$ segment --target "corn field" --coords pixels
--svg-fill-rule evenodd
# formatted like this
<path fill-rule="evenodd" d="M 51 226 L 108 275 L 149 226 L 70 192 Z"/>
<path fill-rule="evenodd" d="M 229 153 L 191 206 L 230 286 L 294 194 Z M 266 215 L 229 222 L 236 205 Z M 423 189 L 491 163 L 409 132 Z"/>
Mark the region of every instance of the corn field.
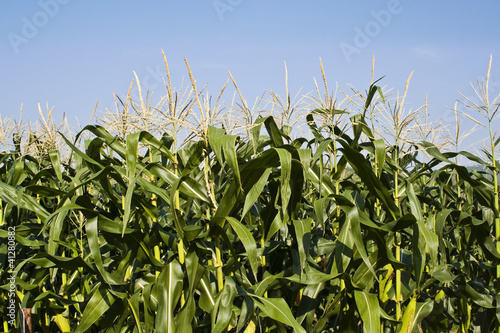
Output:
<path fill-rule="evenodd" d="M 475 88 L 480 104 L 464 96 L 462 102 L 471 113 L 464 114 L 488 132 L 487 143 L 481 153 L 459 151 L 460 131 L 460 113 L 455 105 L 456 128 L 445 133 L 441 124 L 429 123 L 427 106 L 411 111 L 404 106 L 409 80 L 402 95 L 393 96 L 373 79 L 366 92 L 329 91 L 322 66 L 324 92 L 293 100 L 286 86 L 285 98 L 272 92 L 249 108 L 232 75 L 214 102 L 196 83 L 187 62 L 191 86 L 178 90 L 173 89 L 166 57 L 166 96 L 153 104 L 150 92 L 142 91 L 138 79 L 139 100 L 131 99 L 132 84 L 127 98 L 116 98 L 116 111 L 108 111 L 74 135 L 54 122 L 50 111 L 27 135 L 21 123 L 3 127 L 1 135 L 5 149 L 0 155 L 0 253 L 1 281 L 0 314 L 4 331 L 21 332 L 22 309 L 30 309 L 33 332 L 291 332 L 500 332 L 500 238 L 498 137 L 495 131 L 499 99 L 488 96 L 489 65 L 487 78 Z M 220 97 L 229 84 L 236 90 L 232 104 L 223 104 Z M 16 304 L 14 321 L 8 314 L 9 301 Z M 473 171 L 462 165 L 466 161 L 482 167 Z"/>

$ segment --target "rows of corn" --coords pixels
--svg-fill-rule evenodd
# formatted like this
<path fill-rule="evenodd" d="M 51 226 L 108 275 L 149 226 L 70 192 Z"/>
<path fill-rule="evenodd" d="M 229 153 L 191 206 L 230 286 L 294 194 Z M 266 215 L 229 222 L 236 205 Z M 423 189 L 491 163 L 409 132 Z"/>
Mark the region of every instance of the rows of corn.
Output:
<path fill-rule="evenodd" d="M 312 109 L 305 117 L 310 136 L 295 135 L 293 128 L 276 120 L 274 116 L 259 117 L 246 130 L 247 136 L 233 134 L 223 127 L 207 125 L 198 129 L 196 138 L 179 145 L 176 137 L 141 131 L 117 135 L 98 125 L 88 125 L 73 139 L 59 133 L 69 154 L 63 157 L 60 150 L 48 150 L 44 153 L 25 153 L 16 135 L 14 148 L 0 154 L 0 309 L 8 307 L 9 278 L 15 274 L 16 327 L 10 325 L 6 311 L 0 311 L 3 331 L 20 332 L 22 309 L 32 309 L 31 324 L 35 332 L 304 332 L 488 332 L 500 330 L 500 236 L 498 172 L 495 150 L 499 143 L 492 130 L 496 110 L 494 103 L 485 125 L 491 131 L 485 156 L 458 151 L 448 152 L 425 140 L 409 144 L 378 137 L 370 117 L 374 100 L 385 102 L 381 88 L 372 83 L 364 96 L 358 113 L 351 113 L 341 125 L 333 120 L 346 116 L 346 111 L 329 107 Z M 15 269 L 9 268 L 9 231 L 15 230 Z M 472 171 L 457 163 L 458 158 L 480 166 L 482 171 Z M 194 105 L 203 106 L 193 80 Z"/>

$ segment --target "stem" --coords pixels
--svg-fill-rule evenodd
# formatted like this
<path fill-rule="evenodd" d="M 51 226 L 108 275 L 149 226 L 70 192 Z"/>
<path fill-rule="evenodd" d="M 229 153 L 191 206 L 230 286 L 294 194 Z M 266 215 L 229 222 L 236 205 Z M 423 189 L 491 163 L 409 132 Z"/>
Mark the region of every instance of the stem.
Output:
<path fill-rule="evenodd" d="M 62 293 L 62 289 L 66 287 L 67 283 L 67 273 L 65 273 L 63 272 L 61 276 L 62 284 L 61 289 L 61 291 Z M 62 251 L 61 257 L 65 257 L 65 251 Z"/>
<path fill-rule="evenodd" d="M 423 191 L 422 191 L 425 198 L 426 193 L 427 185 L 426 175 L 422 175 L 422 185 Z M 427 208 L 428 208 L 426 203 L 423 203 L 422 207 L 423 213 L 423 219 L 425 223 L 427 220 Z M 426 164 L 425 161 L 425 153 L 423 159 L 422 169 L 425 169 Z"/>
<path fill-rule="evenodd" d="M 402 316 L 401 311 L 401 269 L 396 269 L 395 285 L 396 291 L 396 320 L 400 321 Z M 398 190 L 399 186 L 399 170 L 396 170 L 394 174 L 395 179 L 394 182 L 394 198 L 395 204 L 399 209 L 399 194 Z M 395 237 L 396 242 L 395 255 L 396 260 L 399 262 L 401 261 L 401 241 L 400 237 L 401 237 L 400 233 L 396 232 Z M 397 168 L 399 165 L 399 143 L 400 142 L 396 141 L 395 163 Z"/>
<path fill-rule="evenodd" d="M 494 188 L 494 206 L 496 211 L 495 224 L 495 230 L 496 248 L 500 253 L 500 217 L 498 216 L 499 206 L 499 196 L 498 177 L 496 167 L 496 158 L 495 153 L 494 138 L 492 133 L 491 124 L 491 120 L 489 123 L 489 128 L 490 140 L 492 156 L 493 176 Z M 500 279 L 500 263 L 497 267 L 497 280 Z M 500 327 L 499 330 L 500 332 Z"/>
<path fill-rule="evenodd" d="M 262 236 L 260 242 L 261 247 L 263 250 L 264 253 L 265 242 L 264 231 L 263 229 L 262 232 Z M 266 258 L 264 254 L 263 254 L 261 258 L 261 266 L 264 267 L 265 267 L 266 263 Z M 264 225 L 263 228 L 264 230 Z"/>
<path fill-rule="evenodd" d="M 153 251 L 154 249 L 154 256 L 156 260 L 160 261 L 161 257 L 161 255 L 160 250 L 158 245 L 155 245 Z M 155 276 L 157 279 L 160 274 L 160 272 L 159 270 L 155 270 Z"/>
<path fill-rule="evenodd" d="M 396 287 L 395 285 L 396 291 L 396 320 L 400 321 L 402 316 L 401 311 L 401 271 L 400 269 L 396 269 Z M 399 243 L 399 240 L 397 240 L 396 251 L 396 259 L 398 262 L 401 261 L 401 251 Z M 398 235 L 396 235 L 396 238 L 398 238 Z"/>
<path fill-rule="evenodd" d="M 338 170 L 337 163 L 337 155 L 336 140 L 333 141 L 334 147 L 333 155 L 334 161 L 334 168 L 335 174 L 336 174 Z M 339 185 L 339 179 L 338 177 L 335 181 L 335 194 L 338 195 L 340 194 Z M 340 206 L 337 205 L 337 218 L 341 217 L 340 216 Z"/>
<path fill-rule="evenodd" d="M 0 226 L 4 225 L 5 224 L 3 212 L 3 207 L 2 200 L 0 200 Z"/>
<path fill-rule="evenodd" d="M 218 207 L 217 203 L 215 199 L 213 187 L 213 183 L 211 186 L 211 181 L 209 175 L 210 171 L 211 173 L 210 166 L 209 158 L 208 155 L 207 157 L 205 151 L 204 154 L 204 164 L 205 164 L 203 169 L 204 171 L 205 184 L 207 188 L 207 193 L 214 207 L 214 211 L 216 211 Z"/>
<path fill-rule="evenodd" d="M 217 236 L 216 241 L 216 249 L 215 247 L 216 254 L 216 258 L 217 276 L 218 288 L 219 292 L 223 290 L 224 284 L 224 280 L 222 267 L 223 267 L 221 256 L 221 252 L 220 248 L 221 248 L 220 240 L 219 236 Z"/>
<path fill-rule="evenodd" d="M 38 193 L 36 196 L 36 200 L 39 205 L 40 203 L 40 196 Z M 37 215 L 37 222 L 38 224 L 42 224 L 40 217 Z"/>
<path fill-rule="evenodd" d="M 263 248 L 263 252 L 264 254 L 265 242 L 265 235 L 264 224 L 262 224 L 262 236 L 260 242 L 262 250 Z M 263 271 L 265 268 L 264 268 L 266 265 L 266 256 L 263 254 L 261 258 L 261 266 L 263 267 Z M 267 289 L 264 294 L 264 298 L 268 298 L 268 294 Z"/>
<path fill-rule="evenodd" d="M 160 262 L 161 262 L 161 254 L 160 249 L 158 244 L 154 246 L 153 250 L 155 259 Z M 157 198 L 155 194 L 152 194 L 151 200 L 154 207 L 157 207 Z M 159 270 L 155 270 L 155 276 L 156 278 L 159 276 L 160 272 Z M 154 221 L 156 224 L 157 220 L 155 216 L 153 219 L 153 223 Z M 153 182 L 154 180 L 154 175 L 152 180 Z"/>
<path fill-rule="evenodd" d="M 183 239 L 181 238 L 178 240 L 177 247 L 179 257 L 179 261 L 181 265 L 184 264 L 185 259 L 184 246 Z"/>
<path fill-rule="evenodd" d="M 490 138 L 491 156 L 493 171 L 494 193 L 495 222 L 495 230 L 496 250 L 500 252 L 500 227 L 499 204 L 499 194 L 498 177 L 496 161 L 494 137 L 492 130 L 492 123 L 495 114 L 498 110 L 498 106 L 492 115 L 489 107 L 489 103 L 486 103 L 487 107 L 487 114 L 489 133 Z M 485 96 L 485 100 L 488 101 L 488 88 L 489 78 L 491 66 L 491 55 L 490 58 L 490 62 L 487 76 L 486 81 Z M 500 264 L 497 264 L 496 276 L 497 280 L 497 292 L 500 288 Z M 500 332 L 500 324 L 497 328 L 497 332 Z"/>
<path fill-rule="evenodd" d="M 178 254 L 179 258 L 179 261 L 181 265 L 184 264 L 185 259 L 184 246 L 183 239 L 181 238 L 179 238 L 177 245 Z M 180 210 L 179 197 L 179 192 L 177 189 L 174 195 L 174 200 L 175 210 L 179 211 Z"/>
<path fill-rule="evenodd" d="M 184 246 L 183 239 L 179 238 L 177 243 L 177 247 L 180 265 L 184 264 L 185 260 Z M 180 211 L 180 200 L 179 191 L 177 188 L 174 194 L 174 210 L 176 211 Z M 174 174 L 177 175 L 178 171 L 177 169 L 178 167 L 177 155 L 175 153 L 174 158 Z"/>
<path fill-rule="evenodd" d="M 399 181 L 398 177 L 399 173 L 398 171 L 395 171 L 395 178 L 394 185 L 395 183 L 394 194 L 394 198 L 395 204 L 398 208 L 399 206 L 399 192 L 398 194 Z"/>
<path fill-rule="evenodd" d="M 161 254 L 160 249 L 158 244 L 153 247 L 153 250 L 155 259 L 159 262 L 161 262 Z M 157 207 L 158 203 L 157 200 L 157 196 L 154 192 L 151 196 L 151 202 L 154 207 Z M 155 270 L 155 276 L 157 279 L 160 274 L 160 270 Z M 153 163 L 153 157 L 151 151 L 150 151 L 149 155 L 150 159 L 150 162 Z M 153 174 L 151 177 L 151 182 L 154 183 L 156 178 Z M 157 224 L 157 220 L 156 216 L 154 217 L 153 218 L 153 222 Z M 177 170 L 173 171 L 176 172 L 176 171 Z"/>
<path fill-rule="evenodd" d="M 382 170 L 379 173 L 378 164 L 375 158 L 374 160 L 375 160 L 373 164 L 374 171 L 378 179 L 381 179 Z M 380 217 L 381 213 L 381 206 L 379 198 L 376 198 L 375 206 L 376 210 L 376 216 L 379 217 Z"/>

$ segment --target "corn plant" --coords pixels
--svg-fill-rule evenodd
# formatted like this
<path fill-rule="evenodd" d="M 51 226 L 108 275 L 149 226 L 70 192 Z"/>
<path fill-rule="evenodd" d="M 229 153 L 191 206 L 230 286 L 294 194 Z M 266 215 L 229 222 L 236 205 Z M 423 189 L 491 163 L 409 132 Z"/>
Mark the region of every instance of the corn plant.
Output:
<path fill-rule="evenodd" d="M 15 302 L 20 309 L 31 309 L 34 332 L 243 332 L 448 332 L 491 331 L 500 327 L 497 317 L 500 255 L 498 247 L 498 165 L 494 154 L 498 142 L 492 130 L 498 106 L 484 103 L 491 143 L 486 160 L 469 152 L 454 150 L 449 152 L 423 132 L 419 139 L 404 137 L 415 129 L 434 128 L 418 113 L 405 115 L 403 97 L 392 108 L 388 97 L 373 79 L 366 93 L 339 99 L 329 92 L 322 68 L 325 93 L 312 98 L 306 125 L 312 135 L 303 138 L 291 129 L 293 102 L 271 93 L 272 111 L 283 106 L 283 118 L 249 108 L 231 75 L 230 79 L 238 91 L 241 103 L 237 107 L 245 117 L 240 128 L 223 128 L 221 94 L 214 104 L 197 85 L 187 63 L 192 88 L 184 95 L 173 90 L 165 56 L 167 95 L 154 105 L 140 93 L 140 102 L 117 99 L 118 110 L 100 119 L 101 125 L 87 125 L 73 138 L 61 132 L 58 137 L 69 152 L 66 157 L 53 148 L 36 155 L 16 144 L 0 154 L 0 239 L 8 240 L 10 228 L 15 227 L 15 269 L 9 269 L 7 241 L 0 244 L 0 278 L 7 282 L 13 273 L 16 284 Z M 372 115 L 385 110 L 397 126 L 394 138 L 384 141 Z M 487 172 L 471 170 L 457 163 L 460 157 L 488 168 Z M 5 282 L 0 290 L 0 307 L 7 307 L 9 285 Z M 3 312 L 0 316 L 4 330 L 18 331 Z M 160 118 L 151 130 L 147 115 Z M 113 128 L 109 119 L 124 120 Z M 16 323 L 21 322 L 21 310 L 17 311 Z M 484 96 L 488 84 L 480 89 Z"/>

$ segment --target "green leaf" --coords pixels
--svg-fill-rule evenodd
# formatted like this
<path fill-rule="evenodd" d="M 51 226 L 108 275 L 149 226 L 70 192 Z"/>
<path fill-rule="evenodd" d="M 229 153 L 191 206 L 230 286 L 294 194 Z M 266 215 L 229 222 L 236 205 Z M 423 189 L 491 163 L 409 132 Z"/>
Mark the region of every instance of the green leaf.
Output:
<path fill-rule="evenodd" d="M 337 275 L 332 274 L 328 274 L 311 267 L 311 266 L 307 265 L 303 271 L 301 276 L 293 275 L 285 277 L 285 279 L 301 284 L 307 285 L 311 285 L 311 284 L 315 285 L 335 279 L 339 277 L 343 273 L 335 274 Z"/>
<path fill-rule="evenodd" d="M 58 213 L 56 217 L 51 224 L 49 233 L 48 252 L 49 255 L 55 255 L 57 250 L 58 246 L 57 242 L 61 240 L 61 235 L 67 215 L 68 211 L 62 211 Z M 70 201 L 67 199 L 66 204 Z"/>
<path fill-rule="evenodd" d="M 385 163 L 386 149 L 385 143 L 383 139 L 378 139 L 373 141 L 373 142 L 375 149 L 375 162 L 377 166 L 377 171 L 376 176 L 380 177 L 384 168 Z"/>
<path fill-rule="evenodd" d="M 310 257 L 309 251 L 310 247 L 311 230 L 312 222 L 312 218 L 301 220 L 293 220 L 293 224 L 295 229 L 297 245 L 299 253 L 300 259 L 300 264 L 301 270 L 305 268 L 308 257 Z"/>
<path fill-rule="evenodd" d="M 138 145 L 140 133 L 135 133 L 127 135 L 126 140 L 126 153 L 127 173 L 127 177 L 129 181 L 135 178 L 136 169 L 138 154 Z"/>
<path fill-rule="evenodd" d="M 444 283 L 450 283 L 455 280 L 457 276 L 452 273 L 453 266 L 449 265 L 439 265 L 441 266 L 436 266 L 434 267 L 434 271 L 431 272 L 431 276 L 439 281 L 439 282 Z"/>
<path fill-rule="evenodd" d="M 43 206 L 38 203 L 35 198 L 27 195 L 22 190 L 18 190 L 13 187 L 6 184 L 0 181 L 0 198 L 4 201 L 14 206 L 34 212 L 41 220 L 43 222 L 45 222 L 49 216 L 49 213 L 45 210 Z"/>
<path fill-rule="evenodd" d="M 207 191 L 203 183 L 198 182 L 188 177 L 183 177 L 179 184 L 179 191 L 184 194 L 203 201 L 208 203 L 212 203 L 211 202 L 207 194 Z M 165 168 L 157 164 L 149 164 L 147 168 L 150 172 L 158 178 L 172 185 L 176 183 L 181 177 L 177 176 L 172 171 Z"/>
<path fill-rule="evenodd" d="M 369 255 L 369 260 L 371 264 L 371 270 L 364 261 L 358 267 L 352 277 L 352 283 L 356 288 L 365 289 L 369 287 L 371 283 L 375 280 L 372 272 L 376 270 L 379 263 L 381 261 L 389 258 L 384 258 L 381 256 L 379 256 L 378 249 Z"/>
<path fill-rule="evenodd" d="M 419 241 L 419 248 L 421 255 L 425 257 L 426 252 L 427 254 L 426 247 L 429 251 L 429 254 L 431 259 L 431 263 L 436 264 L 437 261 L 439 242 L 438 236 L 436 234 L 433 230 L 429 230 L 423 220 L 423 215 L 420 207 L 420 203 L 413 189 L 413 185 L 411 183 L 407 183 L 406 189 L 410 205 L 410 210 L 417 220 L 418 226 L 418 230 L 422 235 L 424 241 Z"/>
<path fill-rule="evenodd" d="M 293 315 L 284 299 L 280 298 L 268 298 L 260 297 L 255 295 L 249 294 L 254 299 L 256 304 L 265 315 L 277 321 L 294 328 L 295 332 L 304 333 L 306 332 L 302 326 L 300 326 L 293 316 Z"/>
<path fill-rule="evenodd" d="M 74 271 L 81 267 L 85 268 L 86 271 L 92 274 L 95 274 L 95 271 L 80 257 L 69 257 L 53 256 L 46 253 L 41 252 L 32 257 L 27 259 L 27 261 L 44 268 L 52 268 L 57 267 L 66 269 L 72 271 Z"/>
<path fill-rule="evenodd" d="M 402 321 L 402 325 L 399 331 L 399 333 L 408 333 L 412 332 L 413 328 L 413 326 L 415 323 L 415 316 L 417 300 L 415 296 L 413 296 L 410 300 L 410 301 L 405 310 L 403 314 Z"/>
<path fill-rule="evenodd" d="M 273 147 L 280 147 L 284 145 L 283 138 L 285 138 L 289 139 L 277 126 L 275 122 L 274 117 L 270 116 L 265 118 L 264 123 L 267 130 L 271 138 L 273 145 Z"/>
<path fill-rule="evenodd" d="M 238 182 L 238 184 L 241 184 L 241 181 L 236 152 L 235 148 L 237 137 L 236 135 L 226 135 L 225 130 L 216 128 L 212 126 L 209 126 L 208 131 L 209 137 L 209 141 L 210 145 L 214 151 L 217 159 L 222 167 L 226 161 L 229 166 Z M 225 153 L 222 156 L 222 150 Z"/>
<path fill-rule="evenodd" d="M 412 332 L 416 333 L 421 331 L 418 328 L 418 326 L 422 321 L 424 319 L 431 314 L 432 311 L 434 306 L 434 301 L 431 299 L 426 300 L 428 301 L 422 302 L 417 302 L 416 307 L 415 313 L 411 322 L 410 327 L 412 328 Z"/>
<path fill-rule="evenodd" d="M 227 327 L 231 319 L 233 313 L 233 309 L 232 305 L 235 297 L 237 293 L 236 289 L 236 285 L 234 281 L 231 277 L 226 277 L 224 287 L 221 292 L 218 296 L 211 318 L 212 318 L 212 332 L 219 333 L 224 331 Z"/>
<path fill-rule="evenodd" d="M 273 286 L 278 283 L 277 281 L 283 277 L 284 272 L 281 272 L 275 275 L 271 275 L 269 272 L 265 272 L 264 277 L 260 279 L 260 282 L 259 282 L 253 287 L 255 290 L 254 294 L 258 296 L 263 296 L 265 292 L 269 290 L 271 287 L 271 290 Z"/>
<path fill-rule="evenodd" d="M 139 299 L 140 291 L 137 291 L 133 296 L 128 299 L 127 298 L 127 302 L 131 311 L 132 312 L 135 323 L 135 327 L 137 328 L 138 332 L 138 333 L 142 333 L 141 322 L 140 323 L 139 312 Z"/>
<path fill-rule="evenodd" d="M 488 294 L 479 292 L 472 288 L 469 283 L 466 283 L 466 292 L 473 302 L 479 306 L 485 308 L 491 309 L 495 308 L 493 296 L 492 296 Z"/>
<path fill-rule="evenodd" d="M 353 251 L 355 246 L 366 265 L 377 281 L 378 278 L 369 259 L 363 240 L 361 231 L 360 220 L 360 215 L 359 208 L 355 206 L 351 207 L 342 204 L 341 208 L 346 214 L 346 220 L 342 226 L 335 251 L 335 257 L 338 262 L 336 268 L 338 269 L 337 273 L 345 272 L 348 263 L 350 262 L 354 255 Z"/>
<path fill-rule="evenodd" d="M 211 312 L 215 305 L 215 298 L 216 292 L 215 283 L 211 283 L 210 280 L 209 271 L 207 270 L 204 274 L 199 283 L 198 290 L 200 291 L 200 295 L 199 306 L 202 310 L 207 312 Z"/>
<path fill-rule="evenodd" d="M 33 193 L 38 195 L 41 197 L 53 197 L 64 196 L 66 193 L 63 191 L 53 188 L 46 186 L 32 185 L 28 185 L 27 187 L 26 185 L 26 190 Z"/>
<path fill-rule="evenodd" d="M 288 222 L 286 220 L 282 219 L 282 214 L 277 213 L 274 217 L 269 227 L 265 240 L 268 241 Z"/>
<path fill-rule="evenodd" d="M 335 263 L 332 267 L 331 274 L 338 274 L 342 273 L 346 271 L 348 265 L 353 257 L 354 253 L 354 240 L 352 231 L 352 227 L 353 219 L 346 219 L 346 220 L 341 227 L 338 239 L 337 239 L 334 253 Z"/>
<path fill-rule="evenodd" d="M 95 288 L 94 294 L 93 295 L 87 304 L 83 313 L 82 318 L 75 332 L 76 333 L 82 333 L 87 330 L 102 317 L 115 301 L 115 299 L 111 293 L 107 292 L 106 288 L 102 285 L 98 284 Z"/>
<path fill-rule="evenodd" d="M 265 121 L 268 118 L 259 118 L 254 122 L 254 126 L 252 126 L 251 131 L 252 142 L 253 150 L 254 155 L 256 155 L 259 149 L 260 134 L 262 125 Z"/>
<path fill-rule="evenodd" d="M 70 323 L 69 319 L 61 314 L 57 314 L 54 319 L 54 323 L 55 322 L 62 333 L 70 333 L 71 331 Z"/>
<path fill-rule="evenodd" d="M 98 216 L 92 218 L 87 221 L 85 227 L 87 234 L 88 243 L 90 248 L 92 258 L 97 268 L 101 275 L 104 279 L 106 283 L 113 285 L 121 285 L 126 284 L 122 281 L 120 281 L 115 278 L 105 269 L 102 261 L 103 257 L 100 251 L 98 236 Z"/>
<path fill-rule="evenodd" d="M 240 222 L 234 218 L 230 217 L 226 217 L 226 220 L 231 226 L 237 235 L 239 240 L 241 241 L 247 253 L 248 259 L 253 273 L 255 277 L 257 276 L 259 263 L 257 252 L 256 241 L 249 230 Z"/>
<path fill-rule="evenodd" d="M 63 181 L 62 176 L 62 171 L 60 160 L 60 154 L 58 150 L 53 151 L 49 152 L 49 157 L 51 161 L 53 168 L 54 171 L 59 181 L 61 182 Z"/>
<path fill-rule="evenodd" d="M 442 154 L 436 146 L 432 143 L 426 141 L 422 141 L 421 145 L 425 150 L 426 153 L 440 161 L 443 162 L 450 164 L 452 163 L 446 156 Z"/>
<path fill-rule="evenodd" d="M 288 204 L 292 193 L 290 183 L 292 160 L 291 154 L 286 149 L 280 148 L 275 148 L 275 149 L 279 156 L 281 169 L 280 182 L 280 190 L 281 204 L 283 211 L 283 215 L 285 216 L 289 215 L 287 213 Z"/>
<path fill-rule="evenodd" d="M 180 263 L 175 259 L 165 265 L 157 280 L 158 307 L 155 325 L 156 330 L 160 332 L 170 333 L 177 332 L 177 329 L 175 325 L 174 315 L 174 311 L 181 295 L 184 275 Z"/>
<path fill-rule="evenodd" d="M 341 150 L 344 154 L 345 157 L 356 173 L 361 179 L 370 192 L 379 199 L 394 219 L 399 218 L 400 212 L 398 208 L 395 204 L 392 197 L 389 193 L 387 189 L 374 173 L 371 165 L 362 154 L 351 147 L 344 141 L 339 139 L 338 141 L 342 144 L 343 148 Z"/>
<path fill-rule="evenodd" d="M 363 331 L 368 333 L 373 332 L 380 332 L 380 308 L 377 295 L 372 294 L 365 291 L 354 290 L 354 294 L 358 312 L 360 315 L 363 322 Z"/>
<path fill-rule="evenodd" d="M 136 184 L 136 176 L 131 176 L 133 177 L 130 182 L 129 182 L 124 200 L 124 212 L 122 222 L 122 238 L 124 234 L 130 220 L 131 214 L 132 214 L 131 210 L 132 206 L 132 199 L 134 192 Z"/>
<path fill-rule="evenodd" d="M 186 257 L 185 265 L 188 278 L 189 285 L 184 288 L 186 302 L 184 306 L 175 317 L 175 327 L 181 327 L 188 332 L 192 331 L 193 320 L 196 320 L 196 315 L 197 305 L 195 299 L 195 295 L 196 289 L 202 278 L 206 268 L 199 264 L 199 258 L 195 251 L 189 251 Z"/>
<path fill-rule="evenodd" d="M 271 168 L 267 168 L 262 174 L 258 180 L 253 184 L 251 188 L 248 192 L 245 197 L 245 201 L 242 214 L 240 215 L 244 218 L 253 205 L 256 203 L 264 188 L 267 183 L 269 175 L 271 174 L 272 170 Z"/>
<path fill-rule="evenodd" d="M 316 308 L 320 304 L 321 300 L 319 295 L 324 289 L 326 283 L 319 283 L 317 284 L 309 284 L 304 288 L 297 313 L 297 321 L 300 325 L 306 318 L 307 331 L 311 332 L 312 330 L 314 317 Z"/>
<path fill-rule="evenodd" d="M 306 170 L 307 178 L 310 181 L 318 188 L 322 196 L 326 197 L 335 193 L 335 187 L 331 180 L 326 174 L 323 174 L 319 166 L 315 165 Z"/>
<path fill-rule="evenodd" d="M 174 161 L 174 157 L 171 151 L 164 144 L 165 140 L 162 142 L 155 138 L 153 135 L 146 131 L 141 131 L 140 133 L 139 142 L 154 148 L 162 153 L 162 155 L 169 159 L 169 160 L 173 162 Z"/>

